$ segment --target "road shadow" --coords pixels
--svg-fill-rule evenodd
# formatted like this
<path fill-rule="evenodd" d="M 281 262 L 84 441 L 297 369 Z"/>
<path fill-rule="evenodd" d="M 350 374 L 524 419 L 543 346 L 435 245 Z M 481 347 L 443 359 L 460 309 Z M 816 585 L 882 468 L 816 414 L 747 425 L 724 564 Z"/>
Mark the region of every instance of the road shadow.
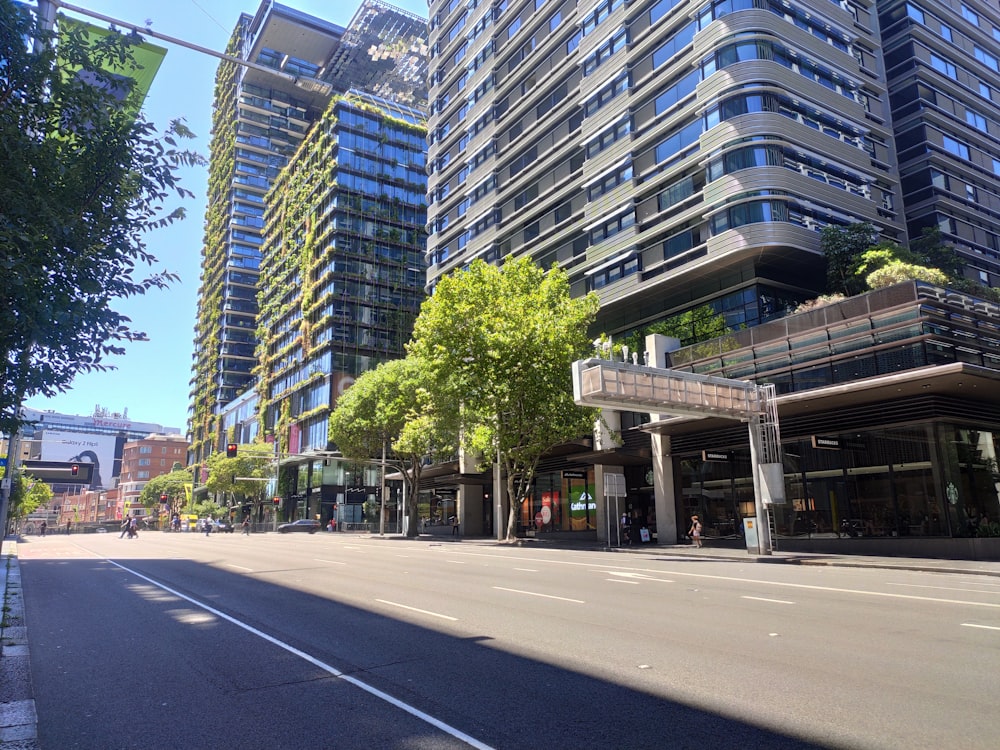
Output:
<path fill-rule="evenodd" d="M 300 649 L 311 656 L 398 699 L 499 750 L 509 748 L 659 750 L 803 750 L 840 748 L 701 707 L 677 697 L 649 692 L 561 666 L 556 662 L 574 657 L 575 643 L 565 642 L 565 653 L 553 653 L 551 662 L 512 652 L 486 635 L 454 635 L 339 601 L 337 581 L 351 574 L 350 568 L 331 571 L 329 595 L 320 596 L 297 589 L 291 579 L 286 586 L 224 569 L 224 559 L 210 565 L 183 559 L 123 559 L 124 566 Z M 124 591 L 135 597 L 135 609 L 145 613 L 136 623 L 135 643 L 142 643 L 142 622 L 158 617 L 174 617 L 179 604 L 176 596 L 151 596 L 149 583 L 104 559 L 72 559 L 73 566 L 85 566 L 93 607 L 99 607 L 102 589 Z M 226 661 L 235 658 L 224 645 L 233 625 L 218 617 L 192 624 L 192 636 L 206 672 L 225 669 Z M 22 559 L 22 578 L 31 608 L 63 607 L 68 622 L 75 622 L 69 597 L 30 595 L 34 580 L 56 580 L 67 559 Z M 60 722 L 59 737 L 73 737 L 73 711 L 39 704 L 39 723 Z M 224 706 L 231 697 L 220 684 L 219 694 L 199 696 L 206 706 Z M 620 659 L 621 634 L 608 634 L 606 659 Z M 266 710 L 296 710 L 265 694 L 259 698 Z M 329 673 L 312 666 L 317 691 L 332 679 Z M 170 704 L 172 685 L 164 680 L 158 698 Z M 342 716 L 331 705 L 327 719 L 343 722 L 361 717 Z M 398 745 L 399 750 L 425 746 L 416 738 Z M 636 668 L 632 654 L 620 664 L 622 672 Z M 344 746 L 324 740 L 321 731 L 314 747 Z M 99 614 L 79 612 L 80 620 L 99 622 Z M 527 652 L 533 633 L 522 633 Z M 114 695 L 115 684 L 107 684 L 107 695 Z M 282 572 L 292 578 L 297 567 Z M 502 626 L 503 612 L 495 613 Z"/>

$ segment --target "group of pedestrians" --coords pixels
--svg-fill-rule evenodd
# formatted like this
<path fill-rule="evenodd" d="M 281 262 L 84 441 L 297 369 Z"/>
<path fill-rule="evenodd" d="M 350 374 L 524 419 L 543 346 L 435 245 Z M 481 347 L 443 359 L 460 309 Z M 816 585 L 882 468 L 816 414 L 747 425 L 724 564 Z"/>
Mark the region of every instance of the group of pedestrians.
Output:
<path fill-rule="evenodd" d="M 45 537 L 48 529 L 47 521 L 42 520 L 39 527 L 40 535 L 41 537 Z M 72 521 L 67 521 L 66 526 L 66 534 L 70 534 L 71 532 Z"/>
<path fill-rule="evenodd" d="M 122 520 L 120 539 L 126 536 L 127 533 L 129 539 L 135 539 L 138 535 L 138 523 L 136 517 L 132 516 Z"/>

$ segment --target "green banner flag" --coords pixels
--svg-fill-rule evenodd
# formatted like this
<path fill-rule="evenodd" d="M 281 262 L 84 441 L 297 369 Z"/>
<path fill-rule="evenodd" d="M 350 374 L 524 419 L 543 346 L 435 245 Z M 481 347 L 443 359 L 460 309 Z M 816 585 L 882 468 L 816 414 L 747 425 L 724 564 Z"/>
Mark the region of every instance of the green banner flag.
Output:
<path fill-rule="evenodd" d="M 120 100 L 127 96 L 130 87 L 139 93 L 139 107 L 145 99 L 162 62 L 167 52 L 166 48 L 137 40 L 131 46 L 131 52 L 137 67 L 128 69 L 118 66 L 108 66 L 104 68 L 106 72 L 123 80 L 130 79 L 134 82 L 132 87 L 122 85 L 121 90 L 113 92 Z M 60 35 L 65 35 L 74 31 L 81 31 L 92 45 L 113 34 L 120 34 L 121 32 L 104 28 L 59 14 Z"/>

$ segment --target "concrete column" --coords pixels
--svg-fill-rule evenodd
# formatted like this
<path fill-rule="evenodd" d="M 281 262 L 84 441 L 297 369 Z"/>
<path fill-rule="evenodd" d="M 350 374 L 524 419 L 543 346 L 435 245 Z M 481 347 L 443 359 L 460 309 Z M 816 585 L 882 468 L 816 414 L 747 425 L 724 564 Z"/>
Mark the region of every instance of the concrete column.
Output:
<path fill-rule="evenodd" d="M 624 473 L 621 466 L 594 464 L 595 493 L 597 508 L 596 516 L 597 534 L 598 540 L 611 544 L 617 544 L 618 540 L 617 532 L 618 526 L 618 519 L 621 513 L 627 506 L 627 501 L 625 497 L 617 498 L 608 498 L 606 492 L 605 474 L 611 473 L 620 474 Z M 609 537 L 609 527 L 611 536 Z"/>
<path fill-rule="evenodd" d="M 657 545 L 677 545 L 677 500 L 670 436 L 666 435 L 654 434 L 652 438 L 653 469 L 654 479 L 654 502 L 657 524 Z"/>
<path fill-rule="evenodd" d="M 657 544 L 662 545 L 672 545 L 677 543 L 677 503 L 671 445 L 669 435 L 653 434 L 651 438 L 653 459 L 654 487 L 654 502 L 657 520 Z M 669 353 L 680 348 L 679 339 L 652 333 L 645 338 L 646 354 L 649 366 L 666 369 L 669 364 Z M 651 420 L 658 421 L 667 418 L 669 414 L 651 414 Z"/>
<path fill-rule="evenodd" d="M 459 510 L 460 531 L 462 535 L 481 536 L 483 532 L 483 486 L 479 484 L 460 484 L 457 502 Z"/>

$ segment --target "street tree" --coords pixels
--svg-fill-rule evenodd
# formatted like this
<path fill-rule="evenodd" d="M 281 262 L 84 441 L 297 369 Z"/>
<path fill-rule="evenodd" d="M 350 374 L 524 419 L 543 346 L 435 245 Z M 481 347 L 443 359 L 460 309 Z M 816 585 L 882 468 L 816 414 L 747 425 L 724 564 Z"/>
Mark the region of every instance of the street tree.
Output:
<path fill-rule="evenodd" d="M 432 381 L 431 393 L 436 410 L 460 409 L 462 446 L 489 464 L 496 457 L 505 475 L 509 509 L 506 538 L 515 538 L 519 510 L 530 495 L 539 460 L 556 446 L 591 432 L 598 411 L 577 406 L 573 401 L 571 364 L 593 353 L 589 329 L 600 305 L 595 293 L 572 299 L 567 274 L 556 266 L 546 272 L 528 259 L 509 260 L 500 268 L 477 260 L 467 269 L 442 278 L 433 294 L 422 306 L 407 352 L 424 362 Z"/>
<path fill-rule="evenodd" d="M 182 512 L 189 502 L 192 477 L 190 470 L 182 468 L 176 462 L 173 469 L 170 473 L 157 476 L 147 482 L 140 494 L 139 499 L 143 506 L 149 509 L 157 507 L 163 502 L 162 497 L 166 496 L 169 515 Z"/>
<path fill-rule="evenodd" d="M 13 519 L 23 518 L 49 502 L 53 497 L 52 489 L 43 482 L 23 472 L 18 472 L 13 479 L 10 496 L 9 517 Z"/>
<path fill-rule="evenodd" d="M 234 507 L 251 504 L 254 518 L 259 517 L 261 509 L 269 495 L 268 490 L 275 471 L 275 457 L 273 444 L 259 443 L 238 445 L 237 456 L 229 459 L 223 451 L 213 453 L 208 460 L 209 475 L 205 486 L 209 492 L 223 499 L 225 505 Z"/>
<path fill-rule="evenodd" d="M 179 168 L 204 163 L 196 153 L 178 148 L 178 138 L 191 137 L 190 131 L 177 120 L 161 135 L 140 113 L 140 97 L 129 74 L 136 66 L 128 38 L 115 32 L 99 39 L 89 38 L 81 24 L 63 30 L 56 45 L 55 33 L 39 27 L 25 4 L 0 0 L 0 223 L 0 432 L 11 434 L 21 426 L 20 407 L 29 396 L 51 396 L 68 389 L 77 373 L 111 369 L 105 358 L 123 353 L 124 342 L 145 340 L 145 333 L 132 329 L 130 320 L 112 307 L 116 301 L 169 285 L 178 277 L 166 270 L 155 270 L 158 260 L 146 250 L 146 233 L 182 218 L 184 209 L 166 207 L 166 201 L 192 197 L 179 183 Z"/>
<path fill-rule="evenodd" d="M 404 477 L 409 499 L 407 536 L 414 537 L 419 533 L 418 502 L 424 458 L 436 459 L 453 455 L 457 431 L 454 420 L 448 421 L 452 411 L 438 409 L 430 396 L 429 368 L 414 355 L 405 358 L 380 364 L 376 369 L 364 372 L 340 398 L 329 420 L 329 438 L 347 459 L 359 461 L 385 460 L 387 466 L 399 470 Z"/>

